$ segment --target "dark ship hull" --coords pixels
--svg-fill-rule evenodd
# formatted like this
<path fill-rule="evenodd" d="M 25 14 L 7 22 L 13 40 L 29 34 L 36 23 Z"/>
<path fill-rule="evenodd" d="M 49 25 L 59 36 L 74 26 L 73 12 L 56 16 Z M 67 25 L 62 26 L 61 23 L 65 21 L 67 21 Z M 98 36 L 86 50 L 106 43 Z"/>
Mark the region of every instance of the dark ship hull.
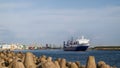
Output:
<path fill-rule="evenodd" d="M 70 47 L 64 46 L 63 50 L 66 51 L 86 51 L 87 50 L 89 46 L 85 46 L 81 45 L 83 46 Z"/>

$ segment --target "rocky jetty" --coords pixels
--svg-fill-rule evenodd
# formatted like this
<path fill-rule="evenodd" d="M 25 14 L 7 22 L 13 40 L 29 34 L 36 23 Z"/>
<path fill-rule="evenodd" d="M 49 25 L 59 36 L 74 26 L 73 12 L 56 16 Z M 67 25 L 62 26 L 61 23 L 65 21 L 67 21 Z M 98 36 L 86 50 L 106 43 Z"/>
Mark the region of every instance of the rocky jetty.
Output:
<path fill-rule="evenodd" d="M 36 56 L 30 52 L 25 53 L 19 52 L 16 53 L 11 51 L 1 51 L 0 54 L 0 68 L 116 68 L 118 67 L 113 67 L 107 64 L 103 61 L 99 61 L 97 64 L 95 61 L 95 57 L 93 56 L 89 56 L 87 60 L 86 65 L 81 65 L 79 61 L 73 62 L 67 62 L 66 59 L 62 58 L 59 58 L 53 61 L 52 58 L 53 57 L 48 57 L 44 55 L 43 55 L 39 57 Z"/>

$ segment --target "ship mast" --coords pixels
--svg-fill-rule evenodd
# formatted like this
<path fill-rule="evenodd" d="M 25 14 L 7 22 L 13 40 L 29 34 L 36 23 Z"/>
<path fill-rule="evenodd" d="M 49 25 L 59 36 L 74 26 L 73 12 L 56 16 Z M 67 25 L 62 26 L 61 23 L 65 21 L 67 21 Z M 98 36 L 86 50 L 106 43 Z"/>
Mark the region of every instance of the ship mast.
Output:
<path fill-rule="evenodd" d="M 82 36 L 82 39 L 84 39 L 84 36 Z"/>

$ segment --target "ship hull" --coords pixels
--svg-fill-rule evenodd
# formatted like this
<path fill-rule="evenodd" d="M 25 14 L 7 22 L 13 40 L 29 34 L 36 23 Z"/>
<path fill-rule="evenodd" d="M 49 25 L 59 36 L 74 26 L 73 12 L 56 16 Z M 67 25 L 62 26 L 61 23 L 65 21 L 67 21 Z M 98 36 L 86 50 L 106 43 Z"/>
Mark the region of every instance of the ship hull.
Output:
<path fill-rule="evenodd" d="M 87 50 L 89 46 L 78 46 L 76 47 L 64 47 L 63 50 L 66 51 L 86 51 Z"/>

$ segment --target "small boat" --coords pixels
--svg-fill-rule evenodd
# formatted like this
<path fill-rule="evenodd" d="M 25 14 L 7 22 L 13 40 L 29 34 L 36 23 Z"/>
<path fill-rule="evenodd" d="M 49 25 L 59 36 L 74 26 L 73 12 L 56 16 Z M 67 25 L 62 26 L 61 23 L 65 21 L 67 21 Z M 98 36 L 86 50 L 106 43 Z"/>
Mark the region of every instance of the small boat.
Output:
<path fill-rule="evenodd" d="M 83 35 L 81 39 L 76 39 L 74 42 L 72 38 L 72 40 L 68 40 L 66 43 L 64 40 L 63 45 L 63 50 L 66 51 L 86 51 L 88 48 L 90 44 L 89 45 L 89 40 L 84 38 L 84 37 Z"/>

